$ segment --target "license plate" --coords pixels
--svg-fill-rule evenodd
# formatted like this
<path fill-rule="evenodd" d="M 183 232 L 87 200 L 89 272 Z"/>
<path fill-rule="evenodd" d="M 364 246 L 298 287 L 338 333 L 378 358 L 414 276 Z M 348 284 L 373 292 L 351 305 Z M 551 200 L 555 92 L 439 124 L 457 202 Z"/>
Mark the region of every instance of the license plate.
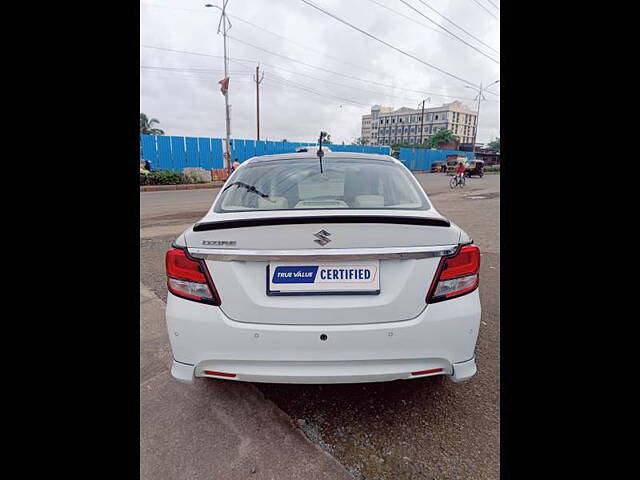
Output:
<path fill-rule="evenodd" d="M 271 262 L 267 269 L 267 295 L 277 295 L 360 294 L 380 294 L 379 267 L 379 260 L 370 261 L 341 263 L 281 263 Z"/>

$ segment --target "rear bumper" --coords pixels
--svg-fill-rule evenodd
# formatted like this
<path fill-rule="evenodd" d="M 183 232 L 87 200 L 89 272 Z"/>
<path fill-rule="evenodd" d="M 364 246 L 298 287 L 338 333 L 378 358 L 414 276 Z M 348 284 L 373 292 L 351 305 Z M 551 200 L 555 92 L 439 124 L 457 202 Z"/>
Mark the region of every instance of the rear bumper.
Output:
<path fill-rule="evenodd" d="M 448 375 L 454 381 L 466 380 L 477 372 L 474 354 L 481 314 L 478 289 L 462 297 L 430 305 L 417 317 L 408 321 L 371 324 L 343 325 L 279 325 L 236 322 L 226 317 L 218 307 L 198 303 L 168 295 L 166 314 L 168 331 L 174 357 L 171 373 L 178 381 L 191 382 L 194 377 L 208 377 L 242 381 L 278 383 L 350 383 L 386 381 L 418 378 L 435 375 Z M 223 377 L 205 373 L 205 371 L 235 374 L 235 377 Z M 417 375 L 411 373 L 438 370 Z"/>
<path fill-rule="evenodd" d="M 344 362 L 224 362 L 215 361 L 204 362 L 196 366 L 180 363 L 173 360 L 170 374 L 177 380 L 186 383 L 192 383 L 195 377 L 225 378 L 229 380 L 274 383 L 303 384 L 357 383 L 405 380 L 437 375 L 447 375 L 455 382 L 466 381 L 477 372 L 475 357 L 465 362 L 450 364 L 446 362 L 437 362 L 445 365 L 441 372 L 416 375 L 411 374 L 414 368 L 424 368 L 426 362 L 421 360 L 414 362 L 392 361 L 352 363 Z M 234 372 L 242 372 L 236 378 L 221 377 L 203 372 L 212 368 L 225 369 L 215 371 Z"/>

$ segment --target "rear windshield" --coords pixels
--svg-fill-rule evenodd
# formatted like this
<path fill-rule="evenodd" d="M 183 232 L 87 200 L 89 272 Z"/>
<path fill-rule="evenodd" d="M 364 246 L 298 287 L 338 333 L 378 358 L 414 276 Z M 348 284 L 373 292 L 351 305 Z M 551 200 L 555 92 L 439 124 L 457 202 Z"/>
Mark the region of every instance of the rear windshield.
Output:
<path fill-rule="evenodd" d="M 430 207 L 418 184 L 407 171 L 390 161 L 340 158 L 323 159 L 321 172 L 318 158 L 261 161 L 248 164 L 238 170 L 221 194 L 214 208 L 217 213 L 259 210 L 324 209 L 393 209 L 426 210 Z"/>

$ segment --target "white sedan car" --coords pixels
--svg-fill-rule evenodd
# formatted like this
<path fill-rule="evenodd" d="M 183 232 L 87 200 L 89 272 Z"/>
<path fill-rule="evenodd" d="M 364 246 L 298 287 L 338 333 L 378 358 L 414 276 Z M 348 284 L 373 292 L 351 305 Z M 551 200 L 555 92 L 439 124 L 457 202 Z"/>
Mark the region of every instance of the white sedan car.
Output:
<path fill-rule="evenodd" d="M 346 383 L 388 381 L 447 374 L 454 382 L 468 379 L 477 372 L 474 354 L 481 314 L 478 288 L 480 252 L 464 231 L 437 212 L 410 171 L 394 158 L 382 155 L 328 152 L 321 160 L 313 153 L 268 155 L 250 159 L 229 177 L 206 216 L 178 237 L 166 255 L 168 286 L 166 320 L 173 353 L 172 376 L 187 383 L 198 377 L 277 383 Z"/>

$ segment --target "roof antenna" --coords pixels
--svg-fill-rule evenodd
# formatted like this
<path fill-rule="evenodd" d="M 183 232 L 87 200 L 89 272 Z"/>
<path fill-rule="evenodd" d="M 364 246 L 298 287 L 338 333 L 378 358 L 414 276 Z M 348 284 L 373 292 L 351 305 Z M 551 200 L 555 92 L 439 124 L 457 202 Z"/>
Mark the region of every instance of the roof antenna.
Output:
<path fill-rule="evenodd" d="M 319 148 L 317 152 L 317 155 L 319 159 L 320 166 L 320 170 L 321 174 L 323 173 L 322 160 L 323 155 L 324 157 L 324 152 L 322 149 L 322 143 L 323 137 L 325 132 L 320 132 L 319 144 Z"/>

